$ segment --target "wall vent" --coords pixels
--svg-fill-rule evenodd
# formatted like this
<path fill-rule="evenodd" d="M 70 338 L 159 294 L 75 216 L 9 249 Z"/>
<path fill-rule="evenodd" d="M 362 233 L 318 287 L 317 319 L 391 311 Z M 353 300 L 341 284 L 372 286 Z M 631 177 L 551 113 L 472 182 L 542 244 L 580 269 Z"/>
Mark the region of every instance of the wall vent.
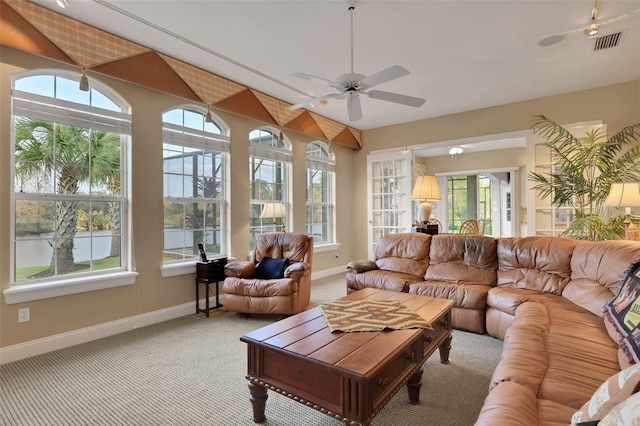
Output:
<path fill-rule="evenodd" d="M 613 33 L 597 37 L 594 41 L 594 51 L 598 51 L 612 48 L 618 46 L 622 42 L 624 31 L 621 31 Z"/>

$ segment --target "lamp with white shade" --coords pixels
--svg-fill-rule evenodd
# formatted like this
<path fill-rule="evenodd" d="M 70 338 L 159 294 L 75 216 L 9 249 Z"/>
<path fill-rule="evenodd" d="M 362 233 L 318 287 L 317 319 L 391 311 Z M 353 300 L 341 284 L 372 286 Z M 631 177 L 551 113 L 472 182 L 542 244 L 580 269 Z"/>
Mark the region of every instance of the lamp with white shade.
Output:
<path fill-rule="evenodd" d="M 631 207 L 640 207 L 640 182 L 635 182 L 633 183 L 615 183 L 611 184 L 610 190 L 608 195 L 604 202 L 604 206 L 609 207 L 614 207 L 625 208 L 625 213 L 626 217 L 625 222 L 626 230 L 626 234 L 625 238 L 628 240 L 640 240 L 640 234 L 636 226 L 631 220 Z"/>
<path fill-rule="evenodd" d="M 279 202 L 269 202 L 264 204 L 262 211 L 260 215 L 260 219 L 273 219 L 274 226 L 276 223 L 278 218 L 285 218 L 286 214 L 283 203 Z M 283 219 L 282 225 L 281 232 L 285 232 L 285 225 Z"/>
<path fill-rule="evenodd" d="M 432 207 L 429 201 L 437 201 L 441 200 L 440 190 L 436 176 L 427 175 L 423 176 L 418 176 L 411 195 L 412 200 L 422 201 L 419 211 L 421 222 L 426 223 L 429 219 L 431 215 Z"/>

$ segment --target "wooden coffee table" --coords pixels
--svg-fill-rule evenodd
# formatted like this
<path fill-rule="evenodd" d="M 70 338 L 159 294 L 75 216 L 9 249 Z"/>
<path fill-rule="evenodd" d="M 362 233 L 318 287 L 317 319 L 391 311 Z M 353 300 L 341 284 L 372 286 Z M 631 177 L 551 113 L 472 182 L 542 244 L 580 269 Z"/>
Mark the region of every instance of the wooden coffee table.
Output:
<path fill-rule="evenodd" d="M 433 330 L 420 329 L 388 330 L 377 332 L 331 332 L 319 306 L 243 335 L 240 340 L 248 344 L 248 383 L 255 422 L 265 422 L 265 409 L 268 388 L 350 425 L 367 425 L 406 382 L 410 404 L 418 404 L 424 362 L 438 347 L 442 363 L 447 363 L 452 340 L 451 309 L 455 302 L 451 300 L 373 289 L 363 289 L 339 300 L 397 300 L 432 324 Z"/>

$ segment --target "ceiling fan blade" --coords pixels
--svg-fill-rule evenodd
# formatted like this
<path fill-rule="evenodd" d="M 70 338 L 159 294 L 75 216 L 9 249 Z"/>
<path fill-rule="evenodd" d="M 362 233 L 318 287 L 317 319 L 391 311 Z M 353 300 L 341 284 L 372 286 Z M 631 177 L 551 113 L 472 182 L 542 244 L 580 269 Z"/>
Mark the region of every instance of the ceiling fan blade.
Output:
<path fill-rule="evenodd" d="M 340 83 L 333 81 L 305 73 L 293 73 L 292 76 L 310 81 L 327 85 L 331 87 L 337 87 Z"/>
<path fill-rule="evenodd" d="M 340 94 L 328 94 L 330 95 L 319 96 L 321 97 L 316 97 L 300 103 L 287 107 L 288 110 L 292 111 L 297 109 L 306 107 L 311 105 L 322 101 L 328 99 L 338 99 L 342 97 L 344 95 Z"/>
<path fill-rule="evenodd" d="M 351 121 L 356 121 L 362 119 L 362 115 L 361 104 L 359 97 L 359 93 L 356 91 L 348 92 L 347 104 L 349 119 Z"/>
<path fill-rule="evenodd" d="M 548 35 L 542 38 L 538 44 L 543 47 L 550 46 L 558 43 L 568 36 L 574 33 L 583 33 L 587 34 L 591 24 L 596 24 L 602 31 L 602 27 L 615 22 L 640 14 L 640 9 L 637 9 L 630 12 L 607 19 L 598 19 L 588 22 L 581 26 L 568 30 Z"/>
<path fill-rule="evenodd" d="M 375 90 L 368 92 L 367 94 L 370 98 L 383 100 L 401 104 L 414 107 L 420 107 L 425 103 L 425 99 L 409 96 L 390 92 Z"/>
<path fill-rule="evenodd" d="M 372 75 L 365 78 L 360 83 L 369 88 L 391 80 L 410 74 L 410 72 L 404 68 L 397 65 L 391 67 Z"/>

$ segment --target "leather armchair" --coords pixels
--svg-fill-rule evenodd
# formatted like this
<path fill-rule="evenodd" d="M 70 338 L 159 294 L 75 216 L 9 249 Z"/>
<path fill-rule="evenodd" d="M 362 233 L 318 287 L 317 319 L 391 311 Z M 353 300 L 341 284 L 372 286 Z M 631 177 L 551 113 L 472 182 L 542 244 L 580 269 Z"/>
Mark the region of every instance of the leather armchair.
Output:
<path fill-rule="evenodd" d="M 229 262 L 225 265 L 225 280 L 223 285 L 224 299 L 224 309 L 228 311 L 247 313 L 276 314 L 289 315 L 301 312 L 306 308 L 310 300 L 312 259 L 313 253 L 313 237 L 301 233 L 285 232 L 272 232 L 259 235 L 254 251 L 249 261 L 238 260 Z M 283 276 L 278 278 L 259 278 L 255 276 L 258 265 L 266 257 L 277 259 L 289 258 L 289 264 L 284 270 Z"/>

